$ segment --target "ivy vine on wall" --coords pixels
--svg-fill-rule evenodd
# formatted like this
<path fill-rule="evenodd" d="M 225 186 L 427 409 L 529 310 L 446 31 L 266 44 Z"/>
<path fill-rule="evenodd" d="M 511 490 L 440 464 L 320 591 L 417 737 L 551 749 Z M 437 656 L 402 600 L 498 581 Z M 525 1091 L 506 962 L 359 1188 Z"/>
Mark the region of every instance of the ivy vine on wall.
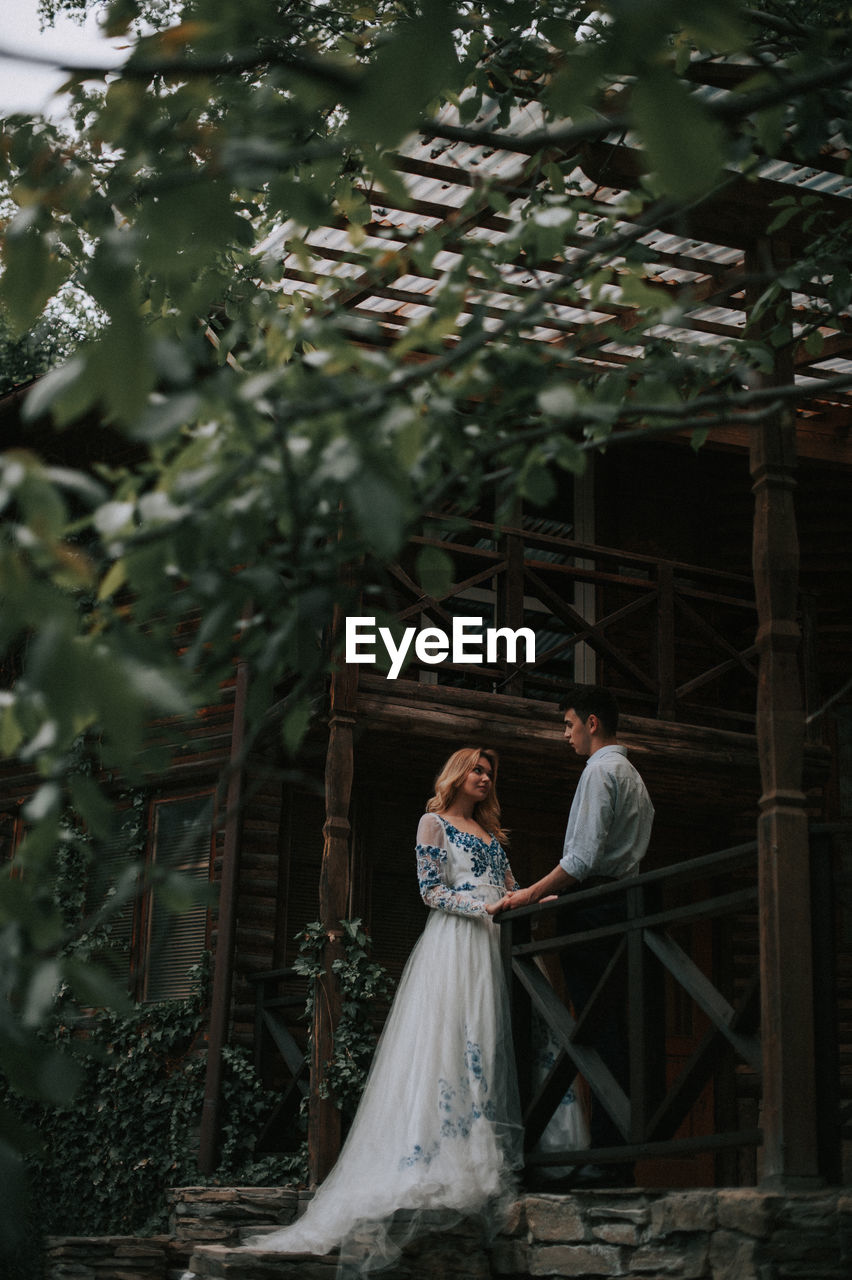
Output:
<path fill-rule="evenodd" d="M 0 1105 L 30 1129 L 33 1139 L 26 1163 L 38 1206 L 38 1231 L 53 1235 L 148 1234 L 167 1230 L 166 1190 L 173 1186 L 202 1184 L 280 1185 L 305 1183 L 308 1174 L 306 1145 L 291 1153 L 255 1157 L 254 1144 L 277 1098 L 261 1084 L 247 1050 L 231 1047 L 224 1050 L 222 1125 L 218 1167 L 212 1177 L 202 1178 L 197 1169 L 198 1129 L 203 1103 L 206 1065 L 205 1030 L 210 961 L 208 955 L 193 971 L 193 993 L 188 999 L 137 1006 L 123 1015 L 101 1010 L 73 1030 L 60 1019 L 49 1035 L 70 1049 L 81 1064 L 81 1082 L 71 1106 L 55 1107 L 19 1097 L 0 1077 Z M 346 1116 L 357 1106 L 376 1041 L 378 1018 L 391 994 L 392 982 L 384 969 L 369 958 L 370 941 L 360 920 L 342 921 L 345 957 L 334 964 L 343 990 L 343 1009 L 329 1081 L 333 1098 Z M 311 922 L 299 935 L 300 949 L 295 968 L 309 980 L 304 1018 L 311 1024 L 317 975 L 321 972 L 325 934 L 320 924 Z M 29 1280 L 30 1272 L 13 1269 L 16 1279 Z"/>
<path fill-rule="evenodd" d="M 74 1052 L 82 1066 L 80 1086 L 72 1104 L 62 1109 L 8 1095 L 4 1100 L 32 1130 L 35 1139 L 27 1161 L 31 1184 L 39 1203 L 39 1225 L 50 1235 L 146 1234 L 166 1229 L 166 1189 L 170 1186 L 203 1182 L 197 1170 L 198 1125 L 203 1103 L 206 1055 L 201 1036 L 205 1025 L 206 963 L 196 967 L 196 989 L 189 999 L 135 1007 L 129 1014 L 98 1012 L 83 1031 L 74 1031 Z M 254 1140 L 275 1099 L 261 1086 L 246 1050 L 228 1047 L 224 1055 L 224 1105 L 220 1162 L 211 1182 L 254 1184 L 285 1182 L 301 1172 L 299 1156 L 253 1158 Z M 60 1042 L 70 1040 L 70 1030 L 59 1024 L 52 1033 Z"/>
<path fill-rule="evenodd" d="M 340 920 L 344 956 L 333 963 L 332 970 L 339 977 L 341 990 L 341 1015 L 335 1034 L 333 1055 L 320 1088 L 322 1096 L 332 1098 L 347 1119 L 352 1117 L 361 1096 L 377 1038 L 377 1023 L 392 995 L 394 984 L 386 970 L 370 958 L 370 939 L 360 919 Z M 325 929 L 320 922 L 310 922 L 297 937 L 301 947 L 293 967 L 310 981 L 305 1016 L 312 1025 L 317 978 L 324 970 Z M 312 1048 L 309 1033 L 308 1056 Z"/>

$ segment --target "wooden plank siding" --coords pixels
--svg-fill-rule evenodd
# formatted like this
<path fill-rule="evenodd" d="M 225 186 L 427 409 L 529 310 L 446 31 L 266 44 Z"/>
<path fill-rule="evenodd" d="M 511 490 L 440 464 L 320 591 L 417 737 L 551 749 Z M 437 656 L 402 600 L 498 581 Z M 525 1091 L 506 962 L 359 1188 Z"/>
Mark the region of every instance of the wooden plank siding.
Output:
<path fill-rule="evenodd" d="M 241 825 L 241 855 L 232 1018 L 234 1043 L 251 1046 L 254 1038 L 255 989 L 249 979 L 252 974 L 274 967 L 280 916 L 286 907 L 286 892 L 282 894 L 281 869 L 287 865 L 282 840 L 284 801 L 282 782 L 277 771 L 270 772 L 267 762 L 251 757 L 245 771 L 245 799 Z"/>

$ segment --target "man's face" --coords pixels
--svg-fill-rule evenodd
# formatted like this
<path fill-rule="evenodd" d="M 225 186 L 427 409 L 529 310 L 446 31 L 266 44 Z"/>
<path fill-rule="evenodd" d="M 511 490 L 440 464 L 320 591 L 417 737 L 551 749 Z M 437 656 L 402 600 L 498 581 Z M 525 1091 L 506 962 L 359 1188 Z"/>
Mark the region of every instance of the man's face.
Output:
<path fill-rule="evenodd" d="M 578 756 L 588 756 L 591 751 L 591 734 L 588 721 L 584 722 L 579 718 L 573 708 L 569 708 L 565 713 L 564 718 L 565 728 L 564 735 Z"/>

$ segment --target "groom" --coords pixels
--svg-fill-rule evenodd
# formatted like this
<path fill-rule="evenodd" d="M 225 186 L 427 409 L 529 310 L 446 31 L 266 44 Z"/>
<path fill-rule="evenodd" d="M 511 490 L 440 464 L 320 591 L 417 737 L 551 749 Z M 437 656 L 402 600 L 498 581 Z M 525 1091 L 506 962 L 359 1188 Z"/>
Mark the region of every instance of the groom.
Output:
<path fill-rule="evenodd" d="M 561 860 L 551 872 L 529 887 L 507 894 L 500 906 L 514 908 L 579 889 L 588 889 L 636 874 L 648 846 L 654 810 L 643 781 L 617 740 L 619 711 L 613 693 L 599 686 L 573 685 L 563 701 L 565 737 L 577 754 L 588 758 L 571 804 Z M 578 1017 L 607 968 L 619 939 L 608 938 L 570 948 L 562 953 L 563 971 L 569 995 Z M 614 1000 L 598 1027 L 595 1046 L 619 1084 L 627 1090 L 629 1082 L 629 1059 L 623 1002 Z M 604 926 L 623 916 L 623 904 L 617 897 L 578 907 L 570 916 L 572 931 L 579 932 Z M 582 1166 L 572 1181 L 572 1186 L 607 1186 L 633 1183 L 632 1165 Z M 590 1138 L 592 1148 L 624 1145 L 623 1137 L 603 1107 L 593 1095 L 590 1119 Z"/>

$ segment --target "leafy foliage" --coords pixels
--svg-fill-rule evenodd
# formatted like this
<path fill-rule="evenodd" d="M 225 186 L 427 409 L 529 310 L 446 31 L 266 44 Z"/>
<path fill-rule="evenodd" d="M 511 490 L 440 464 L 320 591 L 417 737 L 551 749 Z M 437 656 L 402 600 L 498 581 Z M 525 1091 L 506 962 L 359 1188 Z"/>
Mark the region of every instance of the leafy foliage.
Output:
<path fill-rule="evenodd" d="M 83 1037 L 60 1020 L 48 1037 L 80 1064 L 76 1091 L 61 1105 L 50 1105 L 0 1084 L 0 1097 L 9 1114 L 32 1135 L 26 1162 L 30 1183 L 39 1188 L 39 1231 L 59 1235 L 145 1234 L 166 1229 L 166 1189 L 209 1182 L 225 1185 L 275 1185 L 304 1182 L 307 1171 L 305 1148 L 290 1155 L 256 1157 L 253 1144 L 276 1099 L 263 1089 L 244 1050 L 225 1048 L 220 1152 L 217 1168 L 208 1180 L 197 1171 L 197 1127 L 204 1096 L 206 1056 L 203 1039 L 209 967 L 206 962 L 195 971 L 195 992 L 189 999 L 135 1007 L 123 1014 L 102 1012 L 90 1017 Z M 375 1011 L 390 998 L 392 983 L 383 968 L 369 959 L 370 942 L 359 919 L 341 921 L 345 955 L 334 965 L 342 985 L 343 1009 L 326 1091 L 349 1117 L 357 1107 L 376 1042 Z M 323 971 L 324 930 L 313 922 L 302 931 L 296 969 L 310 980 L 304 1018 L 312 1020 L 316 977 Z"/>
<path fill-rule="evenodd" d="M 39 1226 L 46 1234 L 142 1234 L 165 1229 L 167 1187 L 200 1183 L 196 1163 L 197 1126 L 204 1095 L 206 1052 L 203 1046 L 205 974 L 199 969 L 196 994 L 188 1000 L 138 1007 L 123 1015 L 103 1013 L 92 1018 L 85 1039 L 77 1039 L 74 1051 L 80 1063 L 80 1079 L 74 1099 L 61 1106 L 48 1106 L 4 1089 L 4 1103 L 35 1133 L 37 1141 L 27 1158 L 30 1183 L 39 1190 Z M 223 1138 L 219 1165 L 211 1182 L 247 1185 L 286 1182 L 299 1167 L 298 1158 L 254 1157 L 254 1141 L 275 1100 L 262 1089 L 245 1051 L 231 1048 L 224 1053 Z M 52 1037 L 68 1046 L 69 1028 L 59 1025 Z"/>
<path fill-rule="evenodd" d="M 12 336 L 1 312 L 0 315 L 0 398 L 16 388 L 28 384 L 71 355 L 79 343 L 91 330 L 91 326 L 77 322 L 71 313 L 64 312 L 38 320 L 32 330 L 20 336 Z"/>
<path fill-rule="evenodd" d="M 332 970 L 339 978 L 341 993 L 341 1016 L 335 1031 L 333 1053 L 320 1086 L 322 1096 L 332 1098 L 338 1108 L 351 1118 L 361 1096 L 376 1043 L 376 1009 L 390 1000 L 393 988 L 392 980 L 382 966 L 370 959 L 370 941 L 360 919 L 340 921 L 344 951 L 343 958 L 333 961 Z M 298 936 L 300 947 L 294 968 L 310 981 L 305 1017 L 311 1024 L 315 1007 L 317 979 L 325 970 L 326 931 L 320 922 L 311 922 Z"/>
<path fill-rule="evenodd" d="M 700 428 L 765 411 L 758 375 L 800 340 L 813 353 L 849 305 L 852 244 L 797 189 L 772 213 L 778 233 L 800 225 L 808 246 L 784 279 L 769 261 L 752 278 L 760 323 L 736 340 L 660 342 L 656 326 L 677 327 L 692 299 L 648 281 L 648 231 L 702 207 L 735 176 L 751 179 L 769 157 L 813 166 L 851 131 L 849 13 L 836 3 L 721 0 L 604 0 L 600 5 L 557 0 L 537 10 L 521 0 L 343 0 L 331 7 L 306 0 L 190 0 L 178 6 L 112 0 L 107 29 L 127 35 L 130 51 L 123 69 L 96 86 L 72 75 L 74 140 L 46 121 L 12 117 L 0 129 L 0 175 L 15 205 L 2 227 L 0 298 L 14 341 L 38 324 L 65 289 L 79 290 L 103 323 L 27 396 L 28 420 L 48 416 L 60 431 L 90 413 L 112 427 L 117 453 L 94 472 L 55 467 L 22 447 L 0 454 L 0 653 L 18 678 L 0 694 L 0 752 L 39 777 L 14 874 L 0 885 L 1 1068 L 61 1105 L 72 1093 L 52 1048 L 29 1057 L 60 980 L 91 994 L 89 967 L 59 962 L 70 936 L 52 894 L 69 805 L 86 828 L 102 834 L 112 822 L 98 771 L 140 780 L 154 761 L 143 732 L 149 718 L 183 715 L 212 700 L 238 652 L 250 669 L 249 742 L 274 721 L 285 749 L 296 755 L 330 668 L 332 619 L 354 599 L 347 567 L 357 563 L 368 600 L 423 513 L 446 504 L 465 512 L 487 491 L 506 512 L 517 497 L 543 504 L 554 492 L 554 470 L 580 470 L 587 454 L 632 429 Z M 450 223 L 388 244 L 367 232 L 370 192 L 407 204 L 391 157 L 412 129 L 437 141 L 517 149 L 523 160 L 511 190 L 479 177 Z M 430 280 L 432 305 L 391 342 L 348 303 L 359 282 L 396 279 L 410 268 Z M 627 137 L 636 155 L 635 176 L 615 207 L 605 208 L 572 178 L 583 145 Z M 556 301 L 566 307 L 603 306 L 597 343 L 635 341 L 631 368 L 597 368 L 582 333 L 566 329 L 557 345 L 525 341 Z M 307 233 L 326 224 L 347 228 L 353 289 L 333 288 L 313 271 Z M 514 262 L 535 285 L 495 322 L 478 298 Z M 819 302 L 799 333 L 792 331 L 778 290 L 809 283 Z M 284 292 L 271 245 L 298 256 L 304 287 Z M 500 240 L 458 236 L 458 228 L 486 213 L 507 228 Z M 732 88 L 709 92 L 696 81 L 722 62 L 742 77 Z M 76 744 L 84 733 L 97 767 L 84 785 L 77 780 Z M 174 638 L 186 617 L 198 618 L 197 632 L 180 648 Z M 79 0 L 46 0 L 46 13 L 80 8 Z M 433 579 L 447 569 L 435 556 L 422 570 Z M 442 104 L 456 105 L 457 125 L 440 116 Z"/>

